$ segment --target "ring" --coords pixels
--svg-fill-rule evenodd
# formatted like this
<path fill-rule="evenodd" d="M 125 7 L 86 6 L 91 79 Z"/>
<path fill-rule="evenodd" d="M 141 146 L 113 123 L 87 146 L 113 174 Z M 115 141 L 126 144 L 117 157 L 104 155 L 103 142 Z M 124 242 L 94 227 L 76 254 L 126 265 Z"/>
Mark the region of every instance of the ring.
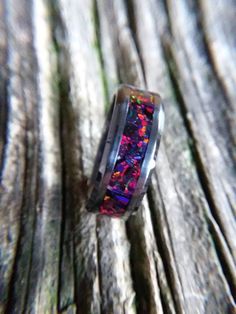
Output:
<path fill-rule="evenodd" d="M 94 166 L 88 200 L 85 208 L 90 212 L 113 217 L 121 217 L 126 219 L 132 214 L 137 211 L 150 182 L 150 178 L 156 164 L 157 153 L 164 124 L 164 114 L 163 105 L 160 96 L 155 93 L 139 89 L 130 85 L 121 85 L 115 94 L 113 100 L 108 116 Z"/>

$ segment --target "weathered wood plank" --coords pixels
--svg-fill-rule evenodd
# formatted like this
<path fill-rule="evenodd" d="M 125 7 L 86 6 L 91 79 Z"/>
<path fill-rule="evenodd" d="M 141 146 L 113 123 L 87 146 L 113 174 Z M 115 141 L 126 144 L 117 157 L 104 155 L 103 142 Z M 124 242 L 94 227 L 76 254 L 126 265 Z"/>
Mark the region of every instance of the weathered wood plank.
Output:
<path fill-rule="evenodd" d="M 6 95 L 7 91 L 7 84 L 8 72 L 5 66 L 7 59 L 7 27 L 5 11 L 6 11 L 4 3 L 0 3 L 0 30 L 1 34 L 0 43 L 0 104 L 1 102 L 0 111 L 0 166 L 3 163 L 4 147 L 6 140 L 6 131 L 7 111 Z"/>
<path fill-rule="evenodd" d="M 1 171 L 0 204 L 0 313 L 212 313 L 235 313 L 234 297 L 236 284 L 235 254 L 235 178 L 235 81 L 235 43 L 233 33 L 235 22 L 232 17 L 236 7 L 233 0 L 202 1 L 122 0 L 57 1 L 25 0 L 20 3 L 2 0 L 0 6 L 0 53 L 1 77 L 0 86 L 0 167 Z M 97 217 L 86 212 L 85 207 L 90 177 L 107 110 L 114 90 L 119 83 L 128 83 L 159 92 L 165 100 L 166 126 L 150 188 L 138 213 L 127 221 L 105 217 Z M 217 53 L 223 44 L 224 49 Z"/>

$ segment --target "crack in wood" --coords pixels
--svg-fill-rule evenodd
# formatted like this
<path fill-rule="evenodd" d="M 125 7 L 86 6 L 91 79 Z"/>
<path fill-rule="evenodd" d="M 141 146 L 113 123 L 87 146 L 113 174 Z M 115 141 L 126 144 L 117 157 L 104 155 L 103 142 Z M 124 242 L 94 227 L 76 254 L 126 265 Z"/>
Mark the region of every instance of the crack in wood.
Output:
<path fill-rule="evenodd" d="M 158 207 L 153 196 L 153 187 L 151 186 L 148 191 L 148 200 L 154 228 L 154 232 L 159 253 L 162 259 L 163 263 L 164 270 L 167 280 L 168 287 L 171 292 L 172 300 L 174 301 L 175 311 L 177 313 L 183 313 L 181 302 L 179 302 L 179 295 L 176 295 L 176 291 L 179 289 L 176 287 L 176 282 L 173 275 L 173 269 L 170 263 L 170 253 L 168 249 L 166 245 L 162 231 L 162 225 L 157 217 L 161 214 L 156 213 L 156 207 L 160 208 L 160 204 Z M 161 293 L 164 305 L 164 309 L 166 309 L 167 313 L 170 311 L 168 304 L 168 299 L 166 298 L 165 291 L 163 291 L 161 286 Z M 161 203 L 161 207 L 165 207 L 163 202 L 164 201 L 160 200 Z M 160 190 L 159 193 L 161 195 Z"/>
<path fill-rule="evenodd" d="M 100 26 L 99 14 L 98 11 L 97 0 L 93 0 L 93 9 L 94 25 L 94 29 L 96 37 L 96 45 L 98 53 L 100 63 L 101 73 L 101 79 L 103 84 L 103 88 L 105 97 L 105 110 L 107 113 L 110 105 L 109 100 L 110 102 L 108 88 L 108 84 L 105 71 L 104 64 L 103 55 L 101 45 L 101 36 L 100 31 L 101 33 Z"/>

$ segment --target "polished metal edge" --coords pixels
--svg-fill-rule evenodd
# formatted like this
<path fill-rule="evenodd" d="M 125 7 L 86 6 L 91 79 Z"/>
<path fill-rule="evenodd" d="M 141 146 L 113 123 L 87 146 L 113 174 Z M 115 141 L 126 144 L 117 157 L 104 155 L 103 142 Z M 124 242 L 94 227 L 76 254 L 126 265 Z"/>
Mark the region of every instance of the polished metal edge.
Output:
<path fill-rule="evenodd" d="M 86 207 L 88 211 L 98 212 L 98 208 L 104 197 L 115 165 L 119 149 L 121 143 L 122 135 L 124 131 L 128 109 L 129 98 L 123 91 L 125 85 L 120 85 L 114 98 L 114 104 L 111 119 L 107 127 L 106 133 L 104 137 L 105 144 L 100 145 L 104 147 L 100 160 L 97 161 L 95 172 L 96 174 L 93 178 L 93 182 L 91 182 L 91 188 L 89 194 L 89 198 Z"/>

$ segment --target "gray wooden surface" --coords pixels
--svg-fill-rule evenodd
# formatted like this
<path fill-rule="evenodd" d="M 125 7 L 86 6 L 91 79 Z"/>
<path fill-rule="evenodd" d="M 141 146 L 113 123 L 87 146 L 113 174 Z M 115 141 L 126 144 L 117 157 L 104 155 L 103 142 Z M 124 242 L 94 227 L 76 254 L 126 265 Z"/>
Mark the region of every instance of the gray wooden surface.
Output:
<path fill-rule="evenodd" d="M 0 313 L 129 314 L 180 313 L 219 314 L 236 313 L 234 300 L 236 293 L 236 93 L 236 0 L 57 0 L 0 0 L 0 230 Z M 86 212 L 85 207 L 90 176 L 105 117 L 113 93 L 119 83 L 128 83 L 160 93 L 165 103 L 166 123 L 155 172 L 150 188 L 139 212 L 125 223 L 121 220 L 95 216 Z"/>

